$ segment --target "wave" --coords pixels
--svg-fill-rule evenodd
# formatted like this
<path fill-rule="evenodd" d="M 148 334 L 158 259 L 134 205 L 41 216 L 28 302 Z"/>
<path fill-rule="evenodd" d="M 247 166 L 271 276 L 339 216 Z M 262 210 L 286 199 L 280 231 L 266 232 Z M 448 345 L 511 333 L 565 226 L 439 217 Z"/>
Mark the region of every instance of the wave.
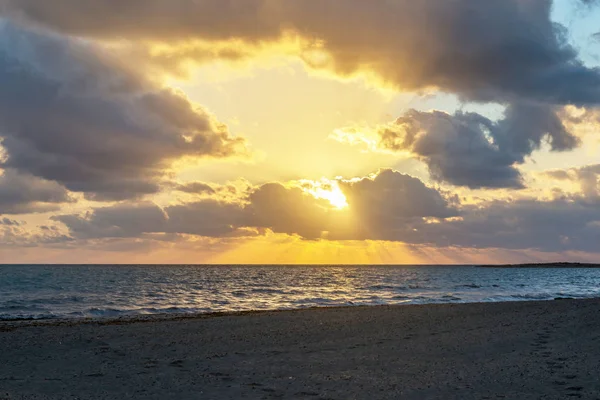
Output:
<path fill-rule="evenodd" d="M 454 288 L 459 289 L 463 288 L 472 289 L 477 289 L 482 288 L 482 286 L 475 284 L 464 284 L 462 285 L 458 285 L 454 286 Z"/>
<path fill-rule="evenodd" d="M 428 299 L 427 297 L 423 296 L 418 296 L 402 295 L 392 296 L 392 300 L 408 300 L 417 302 L 418 301 L 424 301 Z"/>
<path fill-rule="evenodd" d="M 404 290 L 408 288 L 406 286 L 402 286 L 384 285 L 379 284 L 377 285 L 373 285 L 362 288 L 364 290 Z"/>
<path fill-rule="evenodd" d="M 289 294 L 289 292 L 283 290 L 264 288 L 253 288 L 249 291 L 252 293 L 269 294 L 281 294 L 286 295 L 284 294 Z"/>
<path fill-rule="evenodd" d="M 487 270 L 445 267 L 441 268 L 378 268 L 326 269 L 328 267 L 292 268 L 257 267 L 249 280 L 247 272 L 236 267 L 173 269 L 168 267 L 154 268 L 124 266 L 119 268 L 101 267 L 90 269 L 72 268 L 66 269 L 23 267 L 3 271 L 4 275 L 0 282 L 0 319 L 96 318 L 146 314 L 197 313 L 217 312 L 359 305 L 451 303 L 547 300 L 562 298 L 600 297 L 600 270 L 579 271 L 563 270 L 552 270 L 540 275 L 539 271 L 494 269 Z"/>
<path fill-rule="evenodd" d="M 360 288 L 363 290 L 378 290 L 395 291 L 418 290 L 436 290 L 440 287 L 418 284 L 412 284 L 408 285 L 373 285 Z"/>
<path fill-rule="evenodd" d="M 441 300 L 446 301 L 450 301 L 452 302 L 457 301 L 461 301 L 463 300 L 459 297 L 452 295 L 445 295 L 441 297 Z M 431 299 L 434 301 L 435 301 L 435 299 Z"/>
<path fill-rule="evenodd" d="M 126 311 L 117 309 L 109 308 L 104 309 L 100 308 L 95 308 L 95 307 L 87 310 L 84 314 L 91 316 L 103 317 L 108 316 L 114 317 L 115 316 L 120 316 L 127 312 Z"/>
<path fill-rule="evenodd" d="M 26 320 L 37 320 L 54 319 L 59 318 L 59 316 L 51 313 L 33 313 L 29 314 L 19 313 L 9 313 L 11 314 L 4 313 L 0 313 L 0 321 Z"/>

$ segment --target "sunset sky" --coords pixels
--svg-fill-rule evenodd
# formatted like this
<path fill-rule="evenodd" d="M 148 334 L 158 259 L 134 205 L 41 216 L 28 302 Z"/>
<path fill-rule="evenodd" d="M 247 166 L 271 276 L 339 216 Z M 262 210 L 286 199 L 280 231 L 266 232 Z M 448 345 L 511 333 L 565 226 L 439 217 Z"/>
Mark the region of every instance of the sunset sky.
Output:
<path fill-rule="evenodd" d="M 600 261 L 600 0 L 111 0 L 0 0 L 0 263 L 501 263 L 559 261 Z"/>

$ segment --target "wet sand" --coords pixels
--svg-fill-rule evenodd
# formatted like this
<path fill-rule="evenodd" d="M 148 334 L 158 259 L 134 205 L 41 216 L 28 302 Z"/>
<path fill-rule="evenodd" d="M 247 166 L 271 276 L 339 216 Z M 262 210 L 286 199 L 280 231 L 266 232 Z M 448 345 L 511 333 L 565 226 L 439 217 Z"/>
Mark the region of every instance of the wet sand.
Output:
<path fill-rule="evenodd" d="M 186 317 L 153 317 L 105 321 L 17 322 L 0 322 L 0 399 L 370 399 L 600 399 L 600 300 L 563 300 L 546 302 L 346 308 Z"/>

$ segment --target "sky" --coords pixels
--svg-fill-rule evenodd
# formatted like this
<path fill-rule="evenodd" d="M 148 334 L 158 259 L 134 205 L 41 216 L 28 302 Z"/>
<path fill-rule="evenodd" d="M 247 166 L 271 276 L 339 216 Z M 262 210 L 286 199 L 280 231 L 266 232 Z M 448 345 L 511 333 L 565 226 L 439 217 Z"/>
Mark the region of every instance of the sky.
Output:
<path fill-rule="evenodd" d="M 600 24 L 600 2 L 593 0 L 316 0 L 127 0 L 0 0 L 0 262 L 5 263 L 98 263 L 457 264 L 567 261 L 600 262 Z"/>

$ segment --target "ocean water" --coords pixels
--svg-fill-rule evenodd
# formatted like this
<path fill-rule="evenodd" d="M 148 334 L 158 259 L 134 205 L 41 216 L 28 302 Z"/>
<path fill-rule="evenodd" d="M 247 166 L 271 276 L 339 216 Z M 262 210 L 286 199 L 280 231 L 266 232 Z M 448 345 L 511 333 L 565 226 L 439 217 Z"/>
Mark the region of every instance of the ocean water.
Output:
<path fill-rule="evenodd" d="M 0 319 L 107 317 L 142 314 L 215 312 L 224 311 L 294 309 L 311 307 L 398 304 L 452 303 L 539 300 L 550 300 L 560 297 L 579 298 L 600 297 L 600 269 L 520 268 L 510 269 L 463 266 L 126 266 L 0 266 Z"/>

